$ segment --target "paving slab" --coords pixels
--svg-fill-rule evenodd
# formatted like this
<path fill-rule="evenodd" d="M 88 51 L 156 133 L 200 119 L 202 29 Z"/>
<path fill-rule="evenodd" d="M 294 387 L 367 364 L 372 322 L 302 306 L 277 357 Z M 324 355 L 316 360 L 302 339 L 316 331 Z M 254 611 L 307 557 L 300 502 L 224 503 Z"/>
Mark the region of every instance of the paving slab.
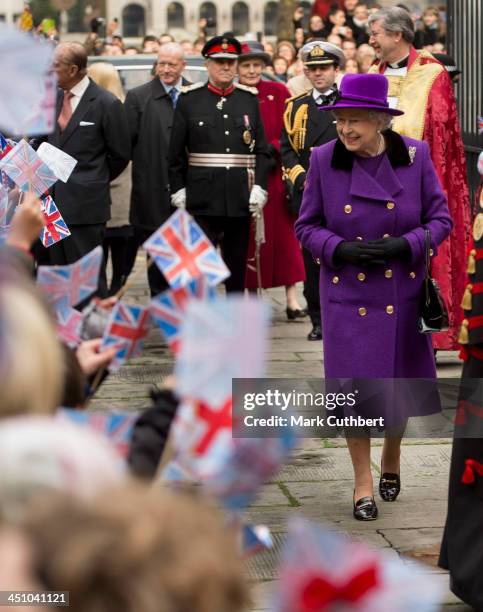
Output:
<path fill-rule="evenodd" d="M 447 573 L 435 567 L 435 559 L 445 519 L 449 462 L 451 453 L 451 440 L 449 434 L 429 439 L 422 437 L 405 439 L 403 443 L 402 464 L 402 492 L 396 503 L 385 503 L 376 497 L 380 515 L 377 521 L 366 523 L 355 521 L 352 516 L 353 471 L 344 437 L 299 439 L 289 461 L 272 480 L 264 485 L 253 504 L 246 512 L 247 519 L 270 528 L 275 548 L 246 561 L 246 572 L 252 583 L 253 604 L 252 612 L 268 611 L 270 594 L 276 585 L 277 572 L 276 568 L 285 540 L 288 519 L 295 516 L 302 517 L 324 524 L 334 531 L 360 540 L 411 565 L 417 559 L 427 562 L 419 569 L 440 582 L 445 594 L 442 609 L 457 612 L 470 611 L 449 591 Z M 294 378 L 300 380 L 301 388 L 310 388 L 310 380 L 320 380 L 323 375 L 322 342 L 308 342 L 305 337 L 311 328 L 308 319 L 292 322 L 286 320 L 284 288 L 264 291 L 264 297 L 272 306 L 271 342 L 266 356 L 268 376 L 276 378 Z M 173 369 L 173 357 L 158 329 L 154 328 L 148 334 L 143 353 L 105 381 L 90 404 L 91 409 L 113 409 L 138 410 L 149 405 L 149 390 L 160 386 Z M 457 352 L 439 352 L 437 356 L 438 376 L 452 378 L 460 376 L 461 364 Z M 150 300 L 145 275 L 140 274 L 127 295 L 127 300 L 145 304 Z M 373 439 L 372 444 L 373 476 L 377 483 L 383 439 Z M 145 266 L 144 253 L 139 253 L 136 267 Z M 454 413 L 448 412 L 441 416 L 449 423 Z M 300 304 L 304 304 L 299 283 L 298 288 Z"/>

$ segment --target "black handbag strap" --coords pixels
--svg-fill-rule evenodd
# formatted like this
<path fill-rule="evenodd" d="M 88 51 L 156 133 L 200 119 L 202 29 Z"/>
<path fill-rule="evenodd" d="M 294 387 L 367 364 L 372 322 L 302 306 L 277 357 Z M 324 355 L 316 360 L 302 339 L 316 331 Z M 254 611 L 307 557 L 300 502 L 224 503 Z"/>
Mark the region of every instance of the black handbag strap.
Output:
<path fill-rule="evenodd" d="M 425 234 L 425 249 L 424 253 L 425 261 L 425 276 L 424 280 L 425 292 L 425 301 L 428 305 L 430 300 L 429 289 L 429 284 L 431 280 L 430 267 L 430 253 L 431 237 L 429 229 L 425 228 L 424 230 Z"/>
<path fill-rule="evenodd" d="M 431 239 L 431 235 L 429 229 L 425 228 L 424 230 L 425 234 L 425 250 L 424 254 L 425 258 L 425 278 L 428 279 L 430 278 L 430 261 Z"/>

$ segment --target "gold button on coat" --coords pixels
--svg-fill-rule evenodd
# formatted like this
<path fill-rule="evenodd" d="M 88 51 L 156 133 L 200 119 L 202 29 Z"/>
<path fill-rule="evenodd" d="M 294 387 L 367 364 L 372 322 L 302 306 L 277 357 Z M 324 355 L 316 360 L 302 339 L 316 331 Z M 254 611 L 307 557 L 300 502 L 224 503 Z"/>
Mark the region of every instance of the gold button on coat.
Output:
<path fill-rule="evenodd" d="M 363 241 L 363 237 L 359 236 L 358 237 L 357 235 L 356 240 L 360 241 Z"/>
<path fill-rule="evenodd" d="M 390 237 L 390 234 L 387 234 L 387 233 L 383 235 L 384 240 L 385 239 Z"/>
<path fill-rule="evenodd" d="M 388 305 L 386 308 L 386 313 L 389 314 L 393 314 L 394 312 L 394 307 L 392 305 Z"/>
<path fill-rule="evenodd" d="M 364 281 L 366 277 L 364 273 L 358 273 L 357 275 L 357 279 L 362 282 L 363 281 Z"/>
<path fill-rule="evenodd" d="M 332 280 L 333 284 L 337 284 L 339 281 L 340 280 L 338 276 L 334 276 Z"/>
<path fill-rule="evenodd" d="M 432 250 L 430 247 L 429 254 L 431 257 L 435 254 L 434 253 L 433 248 Z"/>
<path fill-rule="evenodd" d="M 358 309 L 358 312 L 360 316 L 365 316 L 367 313 L 366 308 L 362 307 Z"/>
<path fill-rule="evenodd" d="M 352 206 L 349 204 L 348 204 L 344 206 L 344 211 L 346 214 L 350 214 L 352 211 Z"/>
<path fill-rule="evenodd" d="M 395 208 L 395 203 L 393 202 L 388 202 L 386 205 L 387 209 L 391 210 Z"/>
<path fill-rule="evenodd" d="M 393 274 L 392 270 L 391 269 L 387 269 L 384 274 L 387 279 L 388 279 L 392 278 Z"/>
<path fill-rule="evenodd" d="M 416 277 L 416 273 L 412 271 L 412 272 L 409 273 L 409 275 L 411 279 L 415 279 Z"/>

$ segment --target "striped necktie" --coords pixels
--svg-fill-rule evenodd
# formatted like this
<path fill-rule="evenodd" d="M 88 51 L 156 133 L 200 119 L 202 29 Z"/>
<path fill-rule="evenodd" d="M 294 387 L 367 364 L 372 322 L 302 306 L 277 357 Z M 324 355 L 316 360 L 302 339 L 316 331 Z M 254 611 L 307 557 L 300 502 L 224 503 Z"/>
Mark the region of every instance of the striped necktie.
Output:
<path fill-rule="evenodd" d="M 178 96 L 178 92 L 175 87 L 172 87 L 169 92 L 169 95 L 172 101 L 173 107 L 174 109 L 176 106 Z"/>

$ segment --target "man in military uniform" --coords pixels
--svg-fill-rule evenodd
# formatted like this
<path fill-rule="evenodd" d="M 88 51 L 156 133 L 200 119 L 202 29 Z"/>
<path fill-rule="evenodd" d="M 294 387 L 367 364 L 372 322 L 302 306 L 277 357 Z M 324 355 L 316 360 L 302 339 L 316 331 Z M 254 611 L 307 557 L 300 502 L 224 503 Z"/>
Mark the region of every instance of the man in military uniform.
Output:
<path fill-rule="evenodd" d="M 284 126 L 281 139 L 281 152 L 285 178 L 290 197 L 292 210 L 295 215 L 299 212 L 312 149 L 337 138 L 335 123 L 331 113 L 318 112 L 318 107 L 334 103 L 338 94 L 335 82 L 339 69 L 345 66 L 345 58 L 341 49 L 333 44 L 321 41 L 311 41 L 304 46 L 301 51 L 305 74 L 312 84 L 313 88 L 303 94 L 287 99 L 284 115 Z M 307 308 L 313 327 L 307 338 L 312 341 L 322 338 L 319 293 L 319 266 L 308 251 L 303 249 L 306 278 L 304 285 L 304 296 L 307 302 Z"/>
<path fill-rule="evenodd" d="M 169 175 L 172 205 L 187 209 L 215 245 L 220 245 L 224 260 L 231 273 L 225 284 L 228 292 L 243 292 L 251 215 L 259 215 L 267 199 L 267 182 L 270 160 L 260 115 L 256 89 L 234 83 L 237 58 L 241 51 L 241 45 L 235 38 L 215 37 L 205 44 L 202 53 L 206 60 L 209 83 L 199 83 L 183 88 L 176 107 L 170 144 Z"/>

